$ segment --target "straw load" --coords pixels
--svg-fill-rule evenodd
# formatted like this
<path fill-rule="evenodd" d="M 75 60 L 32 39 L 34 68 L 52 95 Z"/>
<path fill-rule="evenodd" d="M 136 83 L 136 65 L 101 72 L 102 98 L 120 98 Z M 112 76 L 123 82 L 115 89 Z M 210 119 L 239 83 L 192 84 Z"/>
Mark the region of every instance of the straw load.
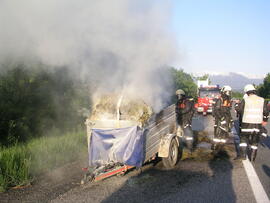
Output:
<path fill-rule="evenodd" d="M 93 105 L 92 112 L 90 116 L 90 120 L 126 120 L 135 121 L 139 123 L 140 123 L 142 127 L 148 120 L 151 116 L 153 112 L 151 107 L 144 102 L 143 100 L 139 99 L 132 99 L 127 96 L 118 94 L 109 94 L 101 96 L 94 100 Z"/>

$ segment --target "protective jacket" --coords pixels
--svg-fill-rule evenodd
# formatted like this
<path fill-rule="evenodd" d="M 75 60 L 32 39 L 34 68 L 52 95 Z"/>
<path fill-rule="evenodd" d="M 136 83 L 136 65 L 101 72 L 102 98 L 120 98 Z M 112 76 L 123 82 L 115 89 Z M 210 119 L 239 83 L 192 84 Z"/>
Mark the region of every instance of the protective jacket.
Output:
<path fill-rule="evenodd" d="M 269 112 L 267 108 L 267 104 L 265 100 L 263 98 L 256 95 L 251 95 L 247 97 L 240 103 L 239 110 L 239 112 L 242 116 L 242 123 L 241 130 L 242 134 L 245 134 L 258 133 L 261 131 L 262 127 L 262 123 L 263 121 L 267 122 L 269 117 Z"/>
<path fill-rule="evenodd" d="M 188 98 L 184 97 L 184 98 L 177 101 L 176 106 L 176 110 L 175 108 L 176 114 L 177 123 L 184 128 L 191 125 L 192 121 L 192 117 L 194 113 L 194 102 L 192 98 Z"/>
<path fill-rule="evenodd" d="M 263 119 L 263 111 L 264 99 L 256 95 L 252 95 L 244 99 L 245 103 L 245 107 L 244 109 L 242 121 L 245 123 L 260 124 L 262 123 Z"/>
<path fill-rule="evenodd" d="M 231 101 L 229 99 L 225 99 L 221 97 L 222 98 L 220 98 L 215 101 L 214 110 L 214 117 L 217 117 L 215 118 L 220 119 L 225 116 L 231 117 L 230 111 L 231 107 Z"/>

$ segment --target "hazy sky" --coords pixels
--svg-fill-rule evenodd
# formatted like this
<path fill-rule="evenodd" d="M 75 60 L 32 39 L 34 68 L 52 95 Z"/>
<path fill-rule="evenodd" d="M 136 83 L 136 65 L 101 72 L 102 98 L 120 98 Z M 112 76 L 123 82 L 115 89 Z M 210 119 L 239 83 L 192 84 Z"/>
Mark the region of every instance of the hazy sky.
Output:
<path fill-rule="evenodd" d="M 270 72 L 270 0 L 177 0 L 173 0 L 174 4 L 173 17 L 173 27 L 178 40 L 181 58 L 176 64 L 178 67 L 182 67 L 185 71 L 192 72 L 210 71 L 215 72 L 241 72 L 258 75 L 263 75 Z"/>

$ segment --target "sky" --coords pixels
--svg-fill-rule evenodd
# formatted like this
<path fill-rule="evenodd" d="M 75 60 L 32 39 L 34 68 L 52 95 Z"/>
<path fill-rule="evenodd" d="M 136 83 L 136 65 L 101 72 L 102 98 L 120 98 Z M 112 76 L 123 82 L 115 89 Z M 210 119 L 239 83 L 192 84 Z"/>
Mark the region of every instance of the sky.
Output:
<path fill-rule="evenodd" d="M 270 71 L 270 1 L 268 0 L 185 0 L 173 0 L 173 7 L 172 22 L 173 32 L 175 33 L 179 49 L 180 57 L 175 63 L 176 68 L 183 68 L 185 71 L 194 73 L 201 72 L 226 73 L 231 72 L 241 72 L 251 76 L 263 76 Z"/>

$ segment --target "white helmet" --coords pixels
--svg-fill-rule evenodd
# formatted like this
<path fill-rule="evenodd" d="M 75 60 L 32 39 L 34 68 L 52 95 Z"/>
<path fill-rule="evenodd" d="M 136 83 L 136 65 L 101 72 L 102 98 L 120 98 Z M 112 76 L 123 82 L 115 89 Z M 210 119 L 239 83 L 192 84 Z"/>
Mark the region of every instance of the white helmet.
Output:
<path fill-rule="evenodd" d="M 176 92 L 176 95 L 185 95 L 185 93 L 182 89 L 178 89 Z"/>
<path fill-rule="evenodd" d="M 222 87 L 221 91 L 223 92 L 230 91 L 228 92 L 232 91 L 232 88 L 230 86 L 226 85 Z"/>
<path fill-rule="evenodd" d="M 230 86 L 226 85 L 222 87 L 221 92 L 223 94 L 229 96 L 231 95 L 232 88 Z"/>
<path fill-rule="evenodd" d="M 254 86 L 251 84 L 249 84 L 244 87 L 244 92 L 247 93 L 247 92 L 256 90 Z"/>

